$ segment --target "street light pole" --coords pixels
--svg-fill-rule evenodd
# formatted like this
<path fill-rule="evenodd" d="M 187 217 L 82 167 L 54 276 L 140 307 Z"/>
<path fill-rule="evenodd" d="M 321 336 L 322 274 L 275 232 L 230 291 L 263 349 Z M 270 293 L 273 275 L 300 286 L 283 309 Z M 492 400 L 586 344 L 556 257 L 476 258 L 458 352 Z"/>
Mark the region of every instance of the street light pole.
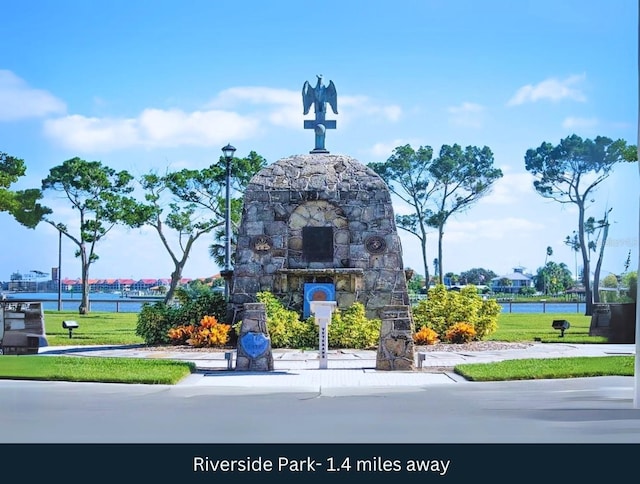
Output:
<path fill-rule="evenodd" d="M 63 231 L 59 230 L 59 236 L 58 259 L 58 269 L 57 274 L 58 282 L 57 280 L 58 288 L 58 311 L 62 311 L 62 290 L 61 267 L 61 252 L 62 236 L 62 232 Z"/>
<path fill-rule="evenodd" d="M 228 144 L 222 149 L 225 160 L 226 175 L 225 178 L 225 185 L 226 196 L 225 200 L 226 204 L 225 211 L 225 267 L 223 277 L 225 280 L 225 300 L 229 302 L 230 290 L 230 282 L 232 273 L 231 266 L 231 240 L 232 236 L 231 229 L 231 210 L 230 187 L 231 164 L 236 148 Z"/>

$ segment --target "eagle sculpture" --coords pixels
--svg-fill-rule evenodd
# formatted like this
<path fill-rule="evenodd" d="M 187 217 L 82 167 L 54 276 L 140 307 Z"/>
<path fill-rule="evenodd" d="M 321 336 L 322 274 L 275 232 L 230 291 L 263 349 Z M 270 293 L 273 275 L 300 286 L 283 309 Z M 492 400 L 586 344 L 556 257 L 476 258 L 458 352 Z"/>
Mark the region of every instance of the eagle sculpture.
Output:
<path fill-rule="evenodd" d="M 329 103 L 334 113 L 338 115 L 337 106 L 337 94 L 333 81 L 329 81 L 329 85 L 327 86 L 322 85 L 322 75 L 317 75 L 318 80 L 315 88 L 312 88 L 310 83 L 306 80 L 302 88 L 303 106 L 303 114 L 308 114 L 312 104 L 314 105 L 315 113 L 326 113 L 326 103 Z"/>

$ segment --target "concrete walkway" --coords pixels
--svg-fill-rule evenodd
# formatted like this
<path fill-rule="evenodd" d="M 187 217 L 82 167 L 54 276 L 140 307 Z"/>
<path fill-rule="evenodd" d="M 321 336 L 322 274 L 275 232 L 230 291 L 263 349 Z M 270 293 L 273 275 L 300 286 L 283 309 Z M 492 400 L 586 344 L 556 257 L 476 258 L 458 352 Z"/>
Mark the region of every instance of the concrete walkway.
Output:
<path fill-rule="evenodd" d="M 401 388 L 414 387 L 418 389 L 428 385 L 438 385 L 462 383 L 467 381 L 451 371 L 457 364 L 484 363 L 527 358 L 554 358 L 561 357 L 635 355 L 635 344 L 592 344 L 536 343 L 526 348 L 471 352 L 437 351 L 424 352 L 424 359 L 416 352 L 416 371 L 402 372 L 376 371 L 376 352 L 360 350 L 333 350 L 329 352 L 328 369 L 319 369 L 318 351 L 274 350 L 274 372 L 250 372 L 232 370 L 236 354 L 232 352 L 231 366 L 223 351 L 182 351 L 178 348 L 153 350 L 138 346 L 100 346 L 96 347 L 60 346 L 40 348 L 40 354 L 86 357 L 127 357 L 181 360 L 195 362 L 198 371 L 180 382 L 178 386 L 209 386 L 247 391 L 314 391 L 325 388 Z"/>

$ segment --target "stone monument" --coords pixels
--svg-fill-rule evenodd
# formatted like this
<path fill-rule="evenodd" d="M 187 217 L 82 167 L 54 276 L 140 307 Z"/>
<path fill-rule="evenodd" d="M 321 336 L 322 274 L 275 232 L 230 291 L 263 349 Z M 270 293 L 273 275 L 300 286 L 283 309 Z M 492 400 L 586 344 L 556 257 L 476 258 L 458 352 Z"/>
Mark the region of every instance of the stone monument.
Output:
<path fill-rule="evenodd" d="M 238 233 L 230 301 L 235 323 L 244 318 L 245 306 L 256 302 L 256 294 L 263 291 L 272 293 L 288 308 L 296 310 L 304 317 L 308 316 L 310 302 L 320 300 L 335 300 L 338 309 L 346 309 L 356 302 L 363 303 L 368 318 L 382 318 L 383 324 L 380 346 L 385 349 L 377 354 L 379 369 L 403 370 L 413 367 L 412 322 L 400 239 L 397 232 L 390 192 L 384 180 L 372 170 L 352 157 L 328 153 L 324 145 L 324 130 L 316 130 L 316 148 L 308 154 L 295 155 L 280 159 L 261 170 L 251 180 L 244 193 L 242 218 Z M 305 127 L 322 125 L 336 127 L 324 118 L 325 103 L 329 102 L 337 113 L 333 81 L 325 90 L 318 75 L 318 84 L 312 92 L 308 81 L 302 90 L 305 114 L 313 103 L 316 107 L 316 119 L 305 123 Z"/>

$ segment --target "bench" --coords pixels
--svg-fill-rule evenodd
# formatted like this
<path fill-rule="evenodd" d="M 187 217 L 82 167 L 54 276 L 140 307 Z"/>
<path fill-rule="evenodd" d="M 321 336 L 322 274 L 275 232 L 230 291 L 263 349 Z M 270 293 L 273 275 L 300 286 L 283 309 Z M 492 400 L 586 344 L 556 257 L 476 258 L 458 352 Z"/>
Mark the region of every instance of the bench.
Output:
<path fill-rule="evenodd" d="M 2 341 L 2 353 L 5 355 L 37 354 L 40 346 L 40 336 L 36 334 L 32 334 L 20 332 L 5 332 Z"/>

